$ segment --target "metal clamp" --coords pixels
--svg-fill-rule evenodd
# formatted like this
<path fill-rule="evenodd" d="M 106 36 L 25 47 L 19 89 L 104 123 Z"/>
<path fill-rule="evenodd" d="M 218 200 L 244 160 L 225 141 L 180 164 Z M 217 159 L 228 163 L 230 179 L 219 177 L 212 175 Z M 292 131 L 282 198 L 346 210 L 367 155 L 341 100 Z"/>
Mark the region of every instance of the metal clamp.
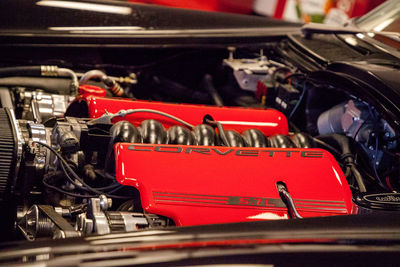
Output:
<path fill-rule="evenodd" d="M 294 202 L 287 189 L 284 183 L 280 182 L 277 183 L 277 188 L 280 196 L 282 200 L 286 206 L 288 210 L 289 217 L 292 218 L 302 218 L 297 211 Z"/>

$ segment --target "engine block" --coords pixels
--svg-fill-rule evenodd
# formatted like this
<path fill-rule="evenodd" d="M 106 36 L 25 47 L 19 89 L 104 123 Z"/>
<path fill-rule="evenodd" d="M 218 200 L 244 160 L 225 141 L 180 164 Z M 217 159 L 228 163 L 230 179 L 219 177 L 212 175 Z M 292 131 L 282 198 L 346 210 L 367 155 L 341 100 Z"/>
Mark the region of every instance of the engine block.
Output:
<path fill-rule="evenodd" d="M 131 139 L 117 138 L 114 147 L 116 167 L 116 178 L 119 183 L 137 188 L 139 192 L 143 209 L 147 212 L 171 218 L 179 226 L 290 218 L 290 214 L 288 204 L 279 192 L 279 185 L 284 185 L 295 209 L 299 217 L 308 217 L 350 214 L 353 208 L 350 189 L 343 173 L 333 156 L 325 150 L 312 148 L 307 143 L 295 142 L 296 135 L 288 135 L 287 120 L 283 114 L 275 110 L 228 108 L 113 99 L 91 96 L 80 99 L 88 104 L 89 117 L 98 118 L 106 112 L 113 113 L 123 110 L 136 109 L 150 109 L 164 112 L 180 118 L 195 125 L 191 132 L 169 118 L 157 114 L 139 113 L 113 118 L 114 127 L 130 128 L 134 129 Z M 196 133 L 196 129 L 208 126 L 203 120 L 208 117 L 220 122 L 228 133 L 244 140 L 225 147 L 219 140 L 220 130 L 215 130 L 217 137 L 215 142 Z M 265 137 L 266 143 L 249 142 L 248 131 L 259 133 Z M 175 138 L 183 133 L 187 138 Z"/>

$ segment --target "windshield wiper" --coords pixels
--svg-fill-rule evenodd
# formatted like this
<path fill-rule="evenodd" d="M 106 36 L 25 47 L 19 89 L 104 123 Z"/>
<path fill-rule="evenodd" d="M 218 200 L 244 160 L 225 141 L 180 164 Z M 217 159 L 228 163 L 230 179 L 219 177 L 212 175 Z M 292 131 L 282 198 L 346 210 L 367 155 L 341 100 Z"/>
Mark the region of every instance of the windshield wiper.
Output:
<path fill-rule="evenodd" d="M 378 31 L 368 31 L 358 28 L 354 27 L 350 27 L 334 26 L 322 24 L 313 23 L 309 23 L 302 26 L 301 31 L 306 37 L 310 37 L 314 34 L 364 34 L 369 36 L 373 34 L 374 35 L 379 35 L 394 39 L 398 41 L 400 41 L 400 33 L 396 32 Z"/>

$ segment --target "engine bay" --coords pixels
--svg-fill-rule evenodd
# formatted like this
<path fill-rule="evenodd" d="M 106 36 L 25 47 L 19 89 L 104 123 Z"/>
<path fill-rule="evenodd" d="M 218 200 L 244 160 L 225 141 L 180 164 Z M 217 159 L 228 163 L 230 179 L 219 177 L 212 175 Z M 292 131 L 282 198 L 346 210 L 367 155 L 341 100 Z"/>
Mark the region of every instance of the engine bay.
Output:
<path fill-rule="evenodd" d="M 21 50 L 17 58 L 4 54 L 4 67 L 0 68 L 1 131 L 0 138 L 0 202 L 7 216 L 3 229 L 9 229 L 11 239 L 61 238 L 136 231 L 145 228 L 180 226 L 357 214 L 398 212 L 400 207 L 399 152 L 399 128 L 384 108 L 375 103 L 368 90 L 348 77 L 304 63 L 291 55 L 289 43 L 281 41 L 260 46 L 230 46 L 222 48 L 148 49 L 115 49 L 85 53 L 67 49 L 62 56 L 54 47 L 43 53 Z"/>

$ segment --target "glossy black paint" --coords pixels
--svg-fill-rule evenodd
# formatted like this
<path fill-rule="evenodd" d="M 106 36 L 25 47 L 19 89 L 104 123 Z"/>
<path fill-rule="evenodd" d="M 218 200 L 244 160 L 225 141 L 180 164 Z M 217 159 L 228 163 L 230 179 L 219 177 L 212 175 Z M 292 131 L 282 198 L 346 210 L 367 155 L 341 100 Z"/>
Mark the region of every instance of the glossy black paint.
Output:
<path fill-rule="evenodd" d="M 391 66 L 374 64 L 373 62 L 365 61 L 360 62 L 353 62 L 335 63 L 328 66 L 327 70 L 347 75 L 351 75 L 353 79 L 366 84 L 367 86 L 372 88 L 371 94 L 380 102 L 387 105 L 394 113 L 400 114 L 400 82 L 399 78 L 400 74 L 400 70 L 399 66 Z"/>
<path fill-rule="evenodd" d="M 242 134 L 245 140 L 249 147 L 268 147 L 268 142 L 265 136 L 260 130 L 256 129 L 249 129 L 245 131 Z"/>
<path fill-rule="evenodd" d="M 314 142 L 310 137 L 310 136 L 303 133 L 297 133 L 292 136 L 291 135 L 291 140 L 297 148 L 311 148 L 315 147 L 315 143 Z"/>
<path fill-rule="evenodd" d="M 215 36 L 227 38 L 230 42 L 240 42 L 240 39 L 252 37 L 254 41 L 264 39 L 266 35 L 281 36 L 286 33 L 298 31 L 298 24 L 289 23 L 272 19 L 259 17 L 171 8 L 151 5 L 137 4 L 131 4 L 124 1 L 97 1 L 93 0 L 79 1 L 61 1 L 62 3 L 52 0 L 3 0 L 0 12 L 0 43 L 4 44 L 33 45 L 45 46 L 51 44 L 55 44 L 67 46 L 76 45 L 96 45 L 100 46 L 115 45 L 123 46 L 138 45 L 160 45 L 159 38 L 164 39 L 163 44 L 171 44 L 216 43 L 220 41 L 209 37 Z"/>
<path fill-rule="evenodd" d="M 210 126 L 205 124 L 200 124 L 202 125 L 198 125 L 193 129 L 193 133 L 197 141 L 197 145 L 212 146 L 216 145 L 217 144 L 216 140 L 217 141 L 215 130 Z"/>
<path fill-rule="evenodd" d="M 141 123 L 141 133 L 143 140 L 144 143 L 159 144 L 166 144 L 167 142 L 167 133 L 161 123 L 155 120 L 146 120 Z"/>
<path fill-rule="evenodd" d="M 195 145 L 195 140 L 193 135 L 189 130 L 184 127 L 179 125 L 175 125 L 175 126 L 170 127 L 167 132 L 168 136 L 168 142 L 169 144 L 188 145 Z"/>
<path fill-rule="evenodd" d="M 139 130 L 133 125 L 127 121 L 120 121 L 116 123 L 111 127 L 110 132 L 112 139 L 112 143 L 114 144 L 118 142 L 135 143 L 140 143 L 141 141 L 141 136 Z"/>
<path fill-rule="evenodd" d="M 246 144 L 242 136 L 237 132 L 233 130 L 227 130 L 226 132 L 225 130 L 226 138 L 228 139 L 230 146 L 235 147 L 246 147 Z"/>
<path fill-rule="evenodd" d="M 51 31 L 50 27 L 78 27 L 93 26 L 97 27 L 110 26 L 137 26 L 148 30 L 177 29 L 202 29 L 258 27 L 285 26 L 290 25 L 294 26 L 298 24 L 259 17 L 255 17 L 225 13 L 207 12 L 185 9 L 172 8 L 154 5 L 138 4 L 129 3 L 125 1 L 100 1 L 96 0 L 74 1 L 63 1 L 68 3 L 63 5 L 57 4 L 57 1 L 51 0 L 3 0 L 0 12 L 0 29 L 10 31 Z M 96 6 L 103 7 L 104 11 L 97 9 Z M 84 3 L 87 6 L 81 5 L 76 5 L 76 3 L 80 4 Z M 112 12 L 113 8 L 117 11 Z M 93 8 L 89 7 L 93 4 Z"/>
<path fill-rule="evenodd" d="M 295 146 L 289 137 L 285 135 L 275 135 L 268 138 L 271 147 L 278 148 L 294 148 Z"/>
<path fill-rule="evenodd" d="M 88 265 L 92 263 L 103 266 L 124 266 L 138 264 L 149 264 L 160 263 L 164 266 L 179 266 L 220 264 L 274 264 L 274 266 L 389 266 L 396 265 L 400 252 L 399 248 L 400 240 L 399 230 L 400 224 L 400 214 L 393 213 L 389 214 L 307 218 L 299 220 L 276 220 L 242 223 L 170 228 L 166 229 L 151 229 L 123 234 L 121 239 L 121 234 L 59 240 L 46 240 L 34 242 L 18 242 L 10 244 L 3 244 L 3 248 L 0 252 L 0 263 L 6 265 L 24 257 L 26 264 L 32 263 L 37 259 L 36 255 L 49 255 L 49 257 L 40 257 L 47 266 L 58 266 L 63 265 L 76 266 L 84 263 Z"/>

